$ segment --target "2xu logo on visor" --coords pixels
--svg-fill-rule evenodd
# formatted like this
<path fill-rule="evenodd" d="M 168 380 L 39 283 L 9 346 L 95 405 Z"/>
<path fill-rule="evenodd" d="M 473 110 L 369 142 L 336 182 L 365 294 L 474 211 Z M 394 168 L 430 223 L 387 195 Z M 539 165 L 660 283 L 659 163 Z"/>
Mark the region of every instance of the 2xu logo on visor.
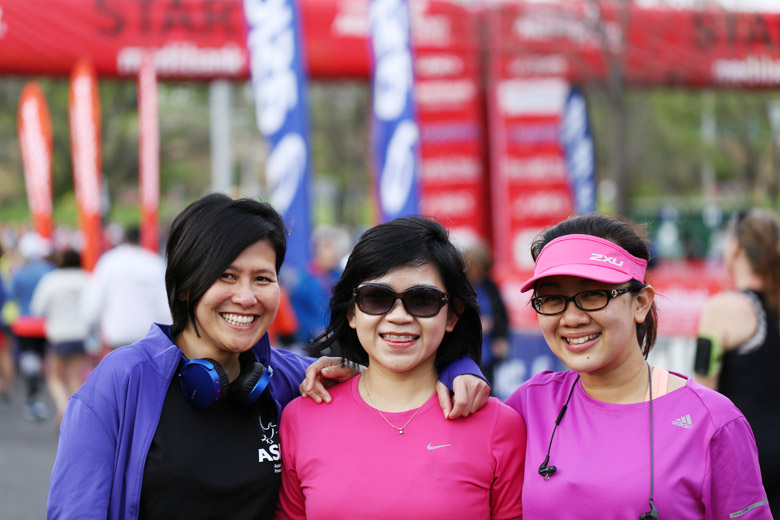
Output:
<path fill-rule="evenodd" d="M 591 253 L 589 260 L 594 261 L 598 261 L 606 263 L 610 263 L 614 265 L 619 267 L 623 266 L 624 261 L 618 261 L 616 258 L 605 255 L 598 253 Z"/>

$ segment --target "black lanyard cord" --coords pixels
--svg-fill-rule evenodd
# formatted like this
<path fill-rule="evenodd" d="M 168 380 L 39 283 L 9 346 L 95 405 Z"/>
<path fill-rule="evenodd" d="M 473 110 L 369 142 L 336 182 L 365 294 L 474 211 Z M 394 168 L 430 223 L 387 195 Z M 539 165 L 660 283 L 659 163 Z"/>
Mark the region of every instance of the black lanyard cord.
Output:
<path fill-rule="evenodd" d="M 564 415 L 577 383 L 580 378 L 579 373 L 572 385 L 567 398 L 556 419 L 554 428 L 552 432 L 546 456 L 543 462 L 540 466 L 538 472 L 541 475 L 547 480 L 557 471 L 557 466 L 548 466 L 551 449 L 555 433 Z"/>

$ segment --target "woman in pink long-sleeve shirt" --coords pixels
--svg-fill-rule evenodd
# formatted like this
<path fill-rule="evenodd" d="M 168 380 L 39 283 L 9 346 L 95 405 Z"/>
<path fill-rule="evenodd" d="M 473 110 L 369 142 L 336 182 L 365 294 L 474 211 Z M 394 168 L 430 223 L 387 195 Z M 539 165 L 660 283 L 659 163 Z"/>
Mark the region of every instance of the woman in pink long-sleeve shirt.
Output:
<path fill-rule="evenodd" d="M 518 414 L 492 397 L 484 408 L 466 418 L 450 422 L 441 414 L 434 389 L 439 367 L 465 354 L 478 361 L 481 347 L 481 328 L 475 294 L 465 275 L 463 260 L 440 224 L 426 218 L 400 218 L 367 230 L 355 247 L 330 302 L 331 322 L 316 346 L 323 350 L 329 348 L 351 361 L 369 366 L 363 375 L 331 389 L 333 403 L 327 406 L 316 406 L 310 400 L 296 399 L 283 412 L 281 426 L 283 477 L 277 517 L 316 520 L 353 518 L 392 519 L 522 519 L 522 491 L 526 427 Z"/>

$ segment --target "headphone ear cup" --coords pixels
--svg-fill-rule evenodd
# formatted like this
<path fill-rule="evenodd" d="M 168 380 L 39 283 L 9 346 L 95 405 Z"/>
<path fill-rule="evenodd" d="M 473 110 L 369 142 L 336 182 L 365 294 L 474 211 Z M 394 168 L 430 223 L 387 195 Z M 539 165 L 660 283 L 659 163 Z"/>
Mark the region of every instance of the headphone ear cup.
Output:
<path fill-rule="evenodd" d="M 205 408 L 222 399 L 229 385 L 229 379 L 223 368 L 216 360 L 209 358 L 184 360 L 177 373 L 180 388 L 184 396 L 190 403 L 199 408 Z"/>
<path fill-rule="evenodd" d="M 251 406 L 258 400 L 269 384 L 273 371 L 270 366 L 266 367 L 261 362 L 252 362 L 242 366 L 242 371 L 237 382 L 234 395 L 235 399 L 245 406 Z"/>
<path fill-rule="evenodd" d="M 244 402 L 255 387 L 265 371 L 265 367 L 260 362 L 251 362 L 242 365 L 242 369 L 238 379 L 234 385 L 234 389 L 233 397 L 238 401 L 250 406 L 255 401 L 249 402 Z"/>

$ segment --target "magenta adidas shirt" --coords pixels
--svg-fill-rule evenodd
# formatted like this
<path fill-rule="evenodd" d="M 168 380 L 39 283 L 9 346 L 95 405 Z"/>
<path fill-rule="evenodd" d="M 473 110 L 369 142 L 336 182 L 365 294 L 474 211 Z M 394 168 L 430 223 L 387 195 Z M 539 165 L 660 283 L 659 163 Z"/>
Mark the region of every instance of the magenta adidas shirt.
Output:
<path fill-rule="evenodd" d="M 650 476 L 649 403 L 614 404 L 597 401 L 586 394 L 578 381 L 566 412 L 555 434 L 549 464 L 558 468 L 548 481 L 537 473 L 545 457 L 556 418 L 577 376 L 576 372 L 557 372 L 545 371 L 533 377 L 514 392 L 505 402 L 524 417 L 528 432 L 523 497 L 523 517 L 527 520 L 541 520 L 590 518 L 604 520 L 636 519 L 649 510 Z M 762 484 L 753 434 L 743 415 L 727 398 L 688 379 L 684 387 L 653 400 L 654 458 L 654 501 L 661 520 L 742 519 L 772 519 Z"/>

